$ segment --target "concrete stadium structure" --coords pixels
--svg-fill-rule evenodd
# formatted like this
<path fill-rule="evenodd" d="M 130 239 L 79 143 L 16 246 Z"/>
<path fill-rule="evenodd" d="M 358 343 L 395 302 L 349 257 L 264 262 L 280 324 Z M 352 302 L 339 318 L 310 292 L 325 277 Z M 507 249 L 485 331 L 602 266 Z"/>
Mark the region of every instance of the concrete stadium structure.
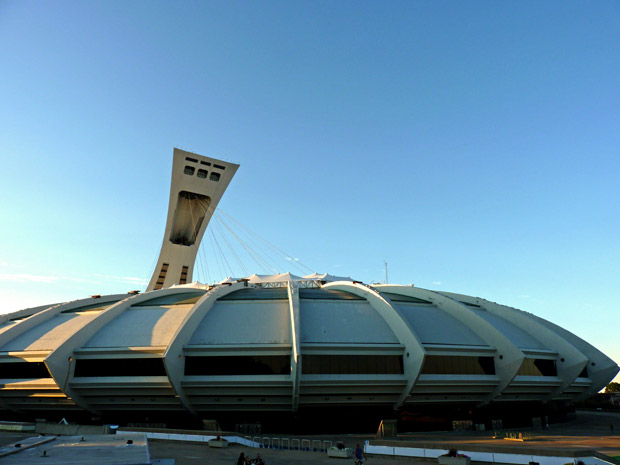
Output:
<path fill-rule="evenodd" d="M 212 213 L 239 166 L 175 149 L 168 219 L 160 256 L 146 293 L 102 296 L 19 311 L 0 316 L 0 409 L 21 414 L 66 416 L 77 411 L 94 415 L 135 414 L 135 418 L 187 412 L 203 419 L 254 412 L 254 419 L 271 412 L 304 413 L 317 409 L 375 408 L 395 412 L 440 406 L 474 408 L 576 400 L 593 394 L 606 385 L 618 371 L 616 363 L 581 338 L 532 314 L 475 297 L 397 285 L 372 285 L 329 275 L 256 275 L 209 285 L 191 282 L 197 250 Z"/>

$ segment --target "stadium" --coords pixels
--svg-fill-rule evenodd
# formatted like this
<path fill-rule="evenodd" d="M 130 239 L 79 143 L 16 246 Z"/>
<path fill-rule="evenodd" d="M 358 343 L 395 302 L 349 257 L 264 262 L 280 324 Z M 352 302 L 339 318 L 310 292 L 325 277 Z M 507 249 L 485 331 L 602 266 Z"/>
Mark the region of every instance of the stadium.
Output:
<path fill-rule="evenodd" d="M 0 316 L 0 408 L 5 418 L 73 418 L 92 421 L 172 422 L 217 419 L 224 427 L 242 423 L 299 422 L 351 428 L 363 419 L 376 427 L 378 419 L 397 418 L 423 429 L 441 428 L 455 420 L 491 425 L 491 420 L 503 420 L 504 424 L 531 422 L 532 417 L 562 417 L 572 402 L 589 396 L 604 387 L 619 372 L 616 363 L 581 338 L 533 314 L 476 297 L 400 285 L 369 285 L 352 279 L 316 273 L 299 277 L 290 273 L 233 278 L 211 285 L 192 282 L 195 259 L 206 227 L 239 165 L 175 149 L 168 216 L 160 255 L 146 293 L 107 295 L 23 310 Z"/>

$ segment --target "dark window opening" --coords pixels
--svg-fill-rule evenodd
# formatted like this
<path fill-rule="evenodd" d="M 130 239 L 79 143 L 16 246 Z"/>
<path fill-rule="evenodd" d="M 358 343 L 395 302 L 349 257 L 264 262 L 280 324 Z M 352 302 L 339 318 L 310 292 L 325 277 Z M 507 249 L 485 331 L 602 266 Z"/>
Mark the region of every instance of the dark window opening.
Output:
<path fill-rule="evenodd" d="M 402 355 L 302 355 L 302 373 L 307 374 L 404 374 L 403 360 Z"/>
<path fill-rule="evenodd" d="M 523 362 L 517 374 L 519 376 L 557 376 L 557 371 L 556 364 L 555 360 L 539 359 L 532 359 L 526 358 Z"/>
<path fill-rule="evenodd" d="M 188 271 L 188 267 L 183 265 L 182 270 L 180 277 L 179 284 L 186 284 L 187 280 Z"/>
<path fill-rule="evenodd" d="M 5 379 L 28 379 L 51 378 L 51 376 L 44 362 L 16 362 L 12 363 L 0 363 L 0 378 Z"/>
<path fill-rule="evenodd" d="M 272 356 L 207 356 L 203 357 L 193 356 L 186 357 L 185 362 L 185 375 L 190 376 L 219 376 L 242 375 L 286 375 L 290 374 L 290 355 L 274 355 Z"/>
<path fill-rule="evenodd" d="M 211 172 L 210 177 L 209 179 L 213 181 L 219 181 L 220 179 L 220 174 L 215 172 Z"/>
<path fill-rule="evenodd" d="M 72 313 L 87 312 L 97 312 L 102 311 L 114 304 L 118 302 L 120 299 L 119 300 L 109 301 L 104 303 L 100 303 L 83 306 L 71 309 L 65 310 L 60 313 L 64 314 Z"/>
<path fill-rule="evenodd" d="M 244 288 L 226 295 L 217 300 L 227 301 L 238 300 L 288 300 L 287 288 L 266 288 L 260 289 Z"/>
<path fill-rule="evenodd" d="M 213 168 L 216 168 L 224 170 L 226 169 L 226 167 L 221 165 L 216 164 L 212 165 L 215 167 Z"/>
<path fill-rule="evenodd" d="M 188 157 L 184 158 L 188 161 L 196 163 L 198 162 L 198 160 L 193 158 Z"/>
<path fill-rule="evenodd" d="M 387 297 L 393 302 L 417 303 L 426 304 L 431 304 L 431 302 L 421 299 L 413 297 L 397 294 L 392 293 L 382 292 L 383 295 Z"/>
<path fill-rule="evenodd" d="M 303 288 L 299 290 L 299 295 L 300 299 L 321 300 L 366 300 L 363 298 L 348 292 L 329 289 L 319 289 Z"/>
<path fill-rule="evenodd" d="M 588 375 L 587 364 L 580 373 L 578 377 L 584 378 L 588 378 Z"/>
<path fill-rule="evenodd" d="M 114 377 L 137 376 L 167 376 L 162 358 L 131 358 L 129 359 L 77 359 L 74 374 L 75 377 Z"/>
<path fill-rule="evenodd" d="M 195 168 L 190 166 L 185 166 L 184 170 L 184 174 L 189 175 L 193 175 L 195 171 Z"/>
<path fill-rule="evenodd" d="M 208 171 L 207 173 L 207 171 L 203 169 L 199 169 L 197 173 L 197 177 L 200 178 L 204 179 L 207 178 Z"/>
<path fill-rule="evenodd" d="M 154 289 L 157 290 L 162 288 L 164 283 L 168 268 L 169 264 L 165 263 L 163 263 L 155 286 Z"/>
<path fill-rule="evenodd" d="M 540 359 L 536 359 L 534 362 L 535 365 L 542 374 L 544 376 L 557 376 L 556 360 Z"/>
<path fill-rule="evenodd" d="M 205 291 L 176 293 L 143 301 L 132 305 L 132 307 L 141 307 L 162 306 L 185 305 L 196 303 L 205 293 Z"/>
<path fill-rule="evenodd" d="M 423 366 L 420 374 L 441 374 L 464 375 L 468 374 L 479 375 L 495 375 L 495 369 L 493 357 L 454 356 L 426 355 Z"/>
<path fill-rule="evenodd" d="M 207 166 L 211 166 L 211 163 L 206 161 L 200 161 L 200 164 Z"/>
<path fill-rule="evenodd" d="M 177 204 L 174 215 L 172 229 L 169 240 L 174 244 L 189 246 L 193 245 L 199 232 L 211 199 L 203 195 L 185 191 L 179 193 Z"/>

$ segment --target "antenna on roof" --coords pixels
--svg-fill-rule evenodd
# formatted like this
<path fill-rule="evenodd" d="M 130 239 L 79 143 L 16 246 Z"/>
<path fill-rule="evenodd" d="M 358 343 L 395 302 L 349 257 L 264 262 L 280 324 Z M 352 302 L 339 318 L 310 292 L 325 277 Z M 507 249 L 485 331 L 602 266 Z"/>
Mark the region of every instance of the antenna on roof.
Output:
<path fill-rule="evenodd" d="M 385 271 L 385 283 L 388 284 L 388 264 L 384 259 Z"/>

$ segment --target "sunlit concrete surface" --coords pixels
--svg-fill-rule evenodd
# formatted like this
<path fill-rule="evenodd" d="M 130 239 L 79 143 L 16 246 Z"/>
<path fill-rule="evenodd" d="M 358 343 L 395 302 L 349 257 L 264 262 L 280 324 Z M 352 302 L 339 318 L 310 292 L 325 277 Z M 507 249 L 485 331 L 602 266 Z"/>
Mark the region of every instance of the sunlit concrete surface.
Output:
<path fill-rule="evenodd" d="M 0 458 L 0 464 L 25 465 L 55 464 L 72 465 L 151 465 L 146 439 L 136 435 L 129 436 L 119 435 L 94 435 L 92 436 L 59 436 L 49 442 Z M 126 444 L 129 438 L 134 442 L 130 445 Z M 33 437 L 29 440 L 40 439 Z"/>
<path fill-rule="evenodd" d="M 152 464 L 163 463 L 163 459 L 174 460 L 174 465 L 229 465 L 235 462 L 241 452 L 253 458 L 259 453 L 269 465 L 335 465 L 348 462 L 328 458 L 326 453 L 258 449 L 231 444 L 228 448 L 218 449 L 210 448 L 205 444 L 149 440 L 148 445 L 138 436 L 132 434 L 133 446 L 126 446 L 126 440 L 130 437 L 120 434 L 103 436 L 85 436 L 85 442 L 80 441 L 80 436 L 57 437 L 54 441 L 32 449 L 22 451 L 9 457 L 0 458 L 0 465 L 5 463 L 38 465 L 44 463 L 59 464 L 147 464 L 149 456 Z M 374 444 L 393 442 L 402 447 L 427 447 L 440 445 L 445 448 L 464 450 L 478 447 L 492 448 L 498 452 L 519 455 L 530 454 L 537 450 L 574 453 L 580 451 L 595 451 L 612 457 L 620 456 L 620 413 L 593 412 L 579 411 L 575 420 L 564 424 L 552 425 L 548 431 L 523 429 L 535 436 L 534 440 L 521 443 L 492 439 L 492 432 L 447 432 L 400 434 L 398 440 L 376 441 L 372 435 L 337 435 L 303 436 L 303 438 L 335 441 L 343 441 L 347 447 L 354 447 L 358 443 L 363 444 L 367 440 Z M 368 464 L 398 465 L 407 463 L 436 464 L 436 460 L 404 457 L 377 456 L 369 456 Z M 12 442 L 23 441 L 28 435 L 20 433 L 1 432 L 0 444 L 5 445 Z M 44 449 L 48 451 L 48 457 L 41 457 Z M 611 433 L 610 424 L 614 425 L 615 433 Z M 30 436 L 34 441 L 37 436 Z"/>
<path fill-rule="evenodd" d="M 536 436 L 535 440 L 521 443 L 492 439 L 492 432 L 439 432 L 407 434 L 401 434 L 396 442 L 403 446 L 420 447 L 424 445 L 441 445 L 446 448 L 455 448 L 462 451 L 469 447 L 491 447 L 502 453 L 517 454 L 530 454 L 535 450 L 558 451 L 573 453 L 580 451 L 595 451 L 612 457 L 620 456 L 620 414 L 609 414 L 593 412 L 578 412 L 576 420 L 564 424 L 552 425 L 548 431 L 524 429 Z M 326 453 L 271 450 L 267 449 L 256 449 L 234 445 L 224 449 L 210 449 L 205 445 L 159 441 L 149 441 L 149 447 L 152 458 L 174 458 L 176 465 L 229 465 L 235 462 L 241 452 L 253 458 L 259 452 L 268 465 L 329 465 L 336 465 L 350 462 L 343 460 L 328 458 Z M 397 465 L 408 463 L 425 464 L 437 464 L 437 460 L 405 457 L 378 456 L 369 456 L 368 464 Z M 305 438 L 338 441 L 343 441 L 347 447 L 354 447 L 358 443 L 363 444 L 367 439 L 373 444 L 381 444 L 371 435 L 327 435 L 325 436 L 302 436 Z M 615 434 L 611 434 L 609 424 L 615 423 Z"/>

